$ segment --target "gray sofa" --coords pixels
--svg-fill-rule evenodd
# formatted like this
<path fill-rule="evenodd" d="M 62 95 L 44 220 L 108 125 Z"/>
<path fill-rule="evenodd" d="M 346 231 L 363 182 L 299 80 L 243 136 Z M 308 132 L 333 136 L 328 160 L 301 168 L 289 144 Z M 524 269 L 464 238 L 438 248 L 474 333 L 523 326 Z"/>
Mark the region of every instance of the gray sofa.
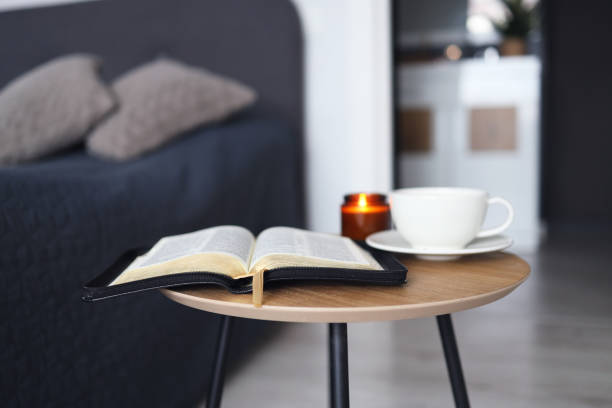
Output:
<path fill-rule="evenodd" d="M 270 0 L 264 8 L 245 0 L 193 1 L 109 0 L 0 13 L 0 87 L 23 71 L 59 55 L 77 51 L 99 54 L 105 62 L 105 75 L 110 79 L 129 68 L 162 53 L 234 77 L 255 88 L 261 96 L 255 108 L 227 122 L 192 131 L 173 144 L 140 159 L 119 164 L 90 157 L 80 147 L 34 164 L 0 169 L 0 195 L 2 202 L 0 218 L 1 340 L 0 361 L 3 367 L 0 382 L 3 406 L 176 407 L 197 405 L 205 395 L 217 328 L 217 316 L 176 305 L 155 292 L 133 295 L 92 304 L 80 301 L 80 286 L 108 266 L 124 251 L 152 243 L 160 237 L 220 224 L 242 225 L 256 232 L 271 225 L 303 225 L 301 116 L 302 108 L 301 35 L 296 13 L 288 1 Z M 250 342 L 264 327 L 259 323 L 242 319 L 236 327 L 235 341 Z M 243 348 L 234 343 L 229 356 L 236 361 L 244 358 Z"/>

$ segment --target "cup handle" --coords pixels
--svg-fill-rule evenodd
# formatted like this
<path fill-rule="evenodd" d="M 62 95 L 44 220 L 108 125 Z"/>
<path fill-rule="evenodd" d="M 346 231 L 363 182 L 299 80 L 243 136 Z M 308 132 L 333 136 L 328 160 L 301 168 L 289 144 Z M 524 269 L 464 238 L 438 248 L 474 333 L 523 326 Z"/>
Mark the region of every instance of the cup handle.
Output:
<path fill-rule="evenodd" d="M 508 212 L 508 216 L 504 223 L 497 227 L 492 228 L 480 231 L 475 237 L 478 238 L 489 237 L 500 233 L 507 229 L 511 224 L 513 220 L 514 216 L 514 211 L 512 205 L 506 200 L 500 197 L 488 198 L 487 203 L 488 205 L 497 204 L 501 204 L 505 206 Z"/>

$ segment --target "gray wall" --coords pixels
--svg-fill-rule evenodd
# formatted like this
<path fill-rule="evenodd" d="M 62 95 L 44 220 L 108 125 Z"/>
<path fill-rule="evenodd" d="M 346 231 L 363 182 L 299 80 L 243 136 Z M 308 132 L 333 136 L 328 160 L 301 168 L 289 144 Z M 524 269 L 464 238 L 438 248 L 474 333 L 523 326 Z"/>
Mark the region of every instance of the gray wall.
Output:
<path fill-rule="evenodd" d="M 453 31 L 464 30 L 467 17 L 467 0 L 396 0 L 395 10 L 398 15 L 396 33 L 408 33 L 438 31 Z"/>
<path fill-rule="evenodd" d="M 543 84 L 543 113 L 542 170 L 543 215 L 552 229 L 597 229 L 610 232 L 612 225 L 612 59 L 610 51 L 612 3 L 595 0 L 584 0 L 579 3 L 569 0 L 548 0 L 543 3 L 545 50 Z"/>

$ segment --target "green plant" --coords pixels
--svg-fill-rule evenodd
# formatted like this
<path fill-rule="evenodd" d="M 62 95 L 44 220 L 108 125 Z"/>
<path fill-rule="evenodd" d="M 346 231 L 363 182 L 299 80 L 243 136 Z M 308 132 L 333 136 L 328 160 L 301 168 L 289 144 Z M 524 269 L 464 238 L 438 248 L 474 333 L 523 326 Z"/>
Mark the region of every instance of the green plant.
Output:
<path fill-rule="evenodd" d="M 493 22 L 496 29 L 505 37 L 514 37 L 525 38 L 533 28 L 537 26 L 538 20 L 538 15 L 539 3 L 536 3 L 533 7 L 528 7 L 523 0 L 501 0 L 507 10 L 507 18 L 502 22 Z"/>

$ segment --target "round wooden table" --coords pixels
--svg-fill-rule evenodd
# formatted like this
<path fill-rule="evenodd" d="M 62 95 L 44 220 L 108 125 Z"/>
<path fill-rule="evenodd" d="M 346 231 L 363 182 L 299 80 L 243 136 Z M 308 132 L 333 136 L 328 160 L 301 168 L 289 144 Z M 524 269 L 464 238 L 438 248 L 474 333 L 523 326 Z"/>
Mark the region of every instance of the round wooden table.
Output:
<path fill-rule="evenodd" d="M 436 316 L 439 328 L 456 407 L 468 407 L 469 403 L 452 325 L 450 314 L 483 305 L 504 297 L 526 280 L 530 272 L 530 266 L 516 255 L 504 252 L 467 256 L 453 261 L 439 262 L 422 260 L 411 256 L 399 258 L 408 268 L 406 285 L 398 286 L 384 286 L 308 283 L 277 285 L 265 288 L 263 306 L 259 308 L 252 306 L 250 295 L 233 295 L 223 288 L 207 287 L 188 289 L 165 289 L 161 291 L 169 298 L 187 306 L 224 315 L 218 341 L 218 350 L 211 387 L 208 397 L 208 407 L 219 407 L 222 390 L 225 358 L 232 320 L 231 316 L 276 321 L 301 322 L 324 322 L 330 324 L 330 402 L 333 407 L 348 406 L 348 372 L 346 322 L 394 320 Z"/>

